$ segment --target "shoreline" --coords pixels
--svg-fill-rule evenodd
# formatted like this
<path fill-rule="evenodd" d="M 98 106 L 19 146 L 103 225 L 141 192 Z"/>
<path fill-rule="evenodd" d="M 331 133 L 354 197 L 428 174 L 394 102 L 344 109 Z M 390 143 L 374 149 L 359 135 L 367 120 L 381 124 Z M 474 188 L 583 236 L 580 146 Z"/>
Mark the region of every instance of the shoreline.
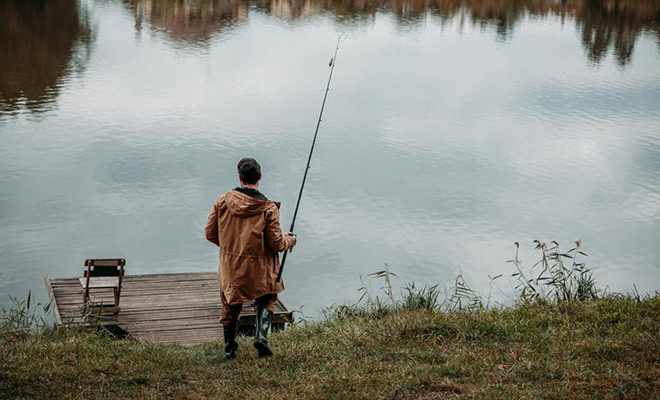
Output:
<path fill-rule="evenodd" d="M 257 359 L 250 337 L 240 336 L 238 359 L 225 360 L 220 340 L 188 348 L 114 339 L 108 335 L 94 331 L 51 327 L 27 334 L 0 334 L 1 369 L 0 398 L 70 399 L 92 397 L 105 398 L 238 399 L 384 399 L 388 398 L 415 399 L 481 398 L 496 399 L 529 398 L 565 398 L 578 399 L 611 398 L 651 399 L 660 395 L 660 293 L 640 299 L 629 296 L 611 296 L 588 301 L 550 302 L 543 300 L 520 302 L 511 307 L 446 311 L 422 309 L 368 310 L 361 308 L 338 308 L 323 321 L 296 325 L 285 331 L 271 334 L 270 340 L 275 356 L 271 359 Z"/>

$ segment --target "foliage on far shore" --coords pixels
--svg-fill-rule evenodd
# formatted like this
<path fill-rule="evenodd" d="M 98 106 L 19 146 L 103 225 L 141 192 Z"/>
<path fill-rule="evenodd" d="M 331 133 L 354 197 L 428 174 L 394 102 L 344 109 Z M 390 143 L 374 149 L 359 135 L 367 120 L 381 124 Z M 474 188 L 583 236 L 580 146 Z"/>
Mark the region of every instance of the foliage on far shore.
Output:
<path fill-rule="evenodd" d="M 97 331 L 46 326 L 33 333 L 15 329 L 0 331 L 0 398 L 23 399 L 247 399 L 405 399 L 426 400 L 449 399 L 660 399 L 660 295 L 614 294 L 596 290 L 594 280 L 587 268 L 570 256 L 580 251 L 578 245 L 573 253 L 539 247 L 548 261 L 513 277 L 520 282 L 518 300 L 510 306 L 489 306 L 458 277 L 456 287 L 444 293 L 436 286 L 416 287 L 411 283 L 399 297 L 393 294 L 388 268 L 373 275 L 385 281 L 383 300 L 364 288 L 362 301 L 355 305 L 337 306 L 327 311 L 323 320 L 296 325 L 270 336 L 274 358 L 258 359 L 249 337 L 239 337 L 239 357 L 233 361 L 225 360 L 220 341 L 188 348 L 114 339 L 110 334 Z M 560 264 L 549 255 L 554 252 L 567 255 Z M 552 278 L 575 279 L 572 283 Z"/>

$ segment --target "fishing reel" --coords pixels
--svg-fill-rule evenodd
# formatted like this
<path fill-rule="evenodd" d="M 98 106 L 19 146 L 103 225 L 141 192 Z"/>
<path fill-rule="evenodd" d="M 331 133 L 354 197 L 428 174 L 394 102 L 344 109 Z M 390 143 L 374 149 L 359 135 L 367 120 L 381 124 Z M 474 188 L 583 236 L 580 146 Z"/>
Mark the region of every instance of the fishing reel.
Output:
<path fill-rule="evenodd" d="M 293 233 L 289 232 L 287 232 L 287 235 L 294 238 L 294 239 L 297 245 L 297 235 Z M 292 247 L 290 248 L 289 248 L 288 252 L 291 253 L 292 253 L 293 249 L 293 247 Z"/>

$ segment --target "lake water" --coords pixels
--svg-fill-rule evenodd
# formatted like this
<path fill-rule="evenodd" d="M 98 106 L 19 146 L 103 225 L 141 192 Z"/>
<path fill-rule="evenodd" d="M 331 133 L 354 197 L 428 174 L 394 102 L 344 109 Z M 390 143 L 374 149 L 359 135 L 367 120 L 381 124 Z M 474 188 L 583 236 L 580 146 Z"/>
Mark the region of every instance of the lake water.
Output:
<path fill-rule="evenodd" d="M 0 10 L 0 304 L 9 304 L 9 294 L 25 298 L 30 283 L 39 300 L 46 300 L 43 276 L 81 276 L 85 258 L 124 257 L 128 274 L 216 271 L 217 252 L 203 237 L 203 225 L 216 197 L 237 185 L 235 166 L 240 157 L 258 158 L 265 173 L 261 189 L 271 199 L 282 201 L 282 225 L 290 224 L 338 35 L 345 31 L 296 227 L 300 244 L 287 260 L 285 304 L 315 316 L 322 307 L 359 298 L 360 277 L 389 266 L 397 288 L 405 282 L 450 285 L 461 270 L 471 287 L 487 294 L 490 276 L 510 273 L 515 240 L 522 242 L 522 258 L 528 267 L 540 258 L 531 240 L 558 241 L 567 248 L 579 237 L 601 287 L 654 291 L 660 284 L 660 1 L 621 1 L 459 0 L 340 2 L 322 1 L 128 0 L 4 0 Z"/>

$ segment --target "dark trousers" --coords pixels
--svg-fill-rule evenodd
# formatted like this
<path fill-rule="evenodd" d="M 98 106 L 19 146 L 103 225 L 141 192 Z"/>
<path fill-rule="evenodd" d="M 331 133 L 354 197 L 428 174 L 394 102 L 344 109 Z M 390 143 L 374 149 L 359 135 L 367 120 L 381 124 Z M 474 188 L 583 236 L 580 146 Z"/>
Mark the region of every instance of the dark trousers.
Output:
<path fill-rule="evenodd" d="M 243 303 L 229 305 L 223 292 L 221 292 L 221 297 L 222 305 L 220 322 L 225 326 L 231 326 L 238 323 L 240 312 L 242 311 Z M 277 300 L 277 293 L 263 295 L 255 299 L 254 304 L 255 313 L 259 309 L 264 308 L 274 313 Z"/>

